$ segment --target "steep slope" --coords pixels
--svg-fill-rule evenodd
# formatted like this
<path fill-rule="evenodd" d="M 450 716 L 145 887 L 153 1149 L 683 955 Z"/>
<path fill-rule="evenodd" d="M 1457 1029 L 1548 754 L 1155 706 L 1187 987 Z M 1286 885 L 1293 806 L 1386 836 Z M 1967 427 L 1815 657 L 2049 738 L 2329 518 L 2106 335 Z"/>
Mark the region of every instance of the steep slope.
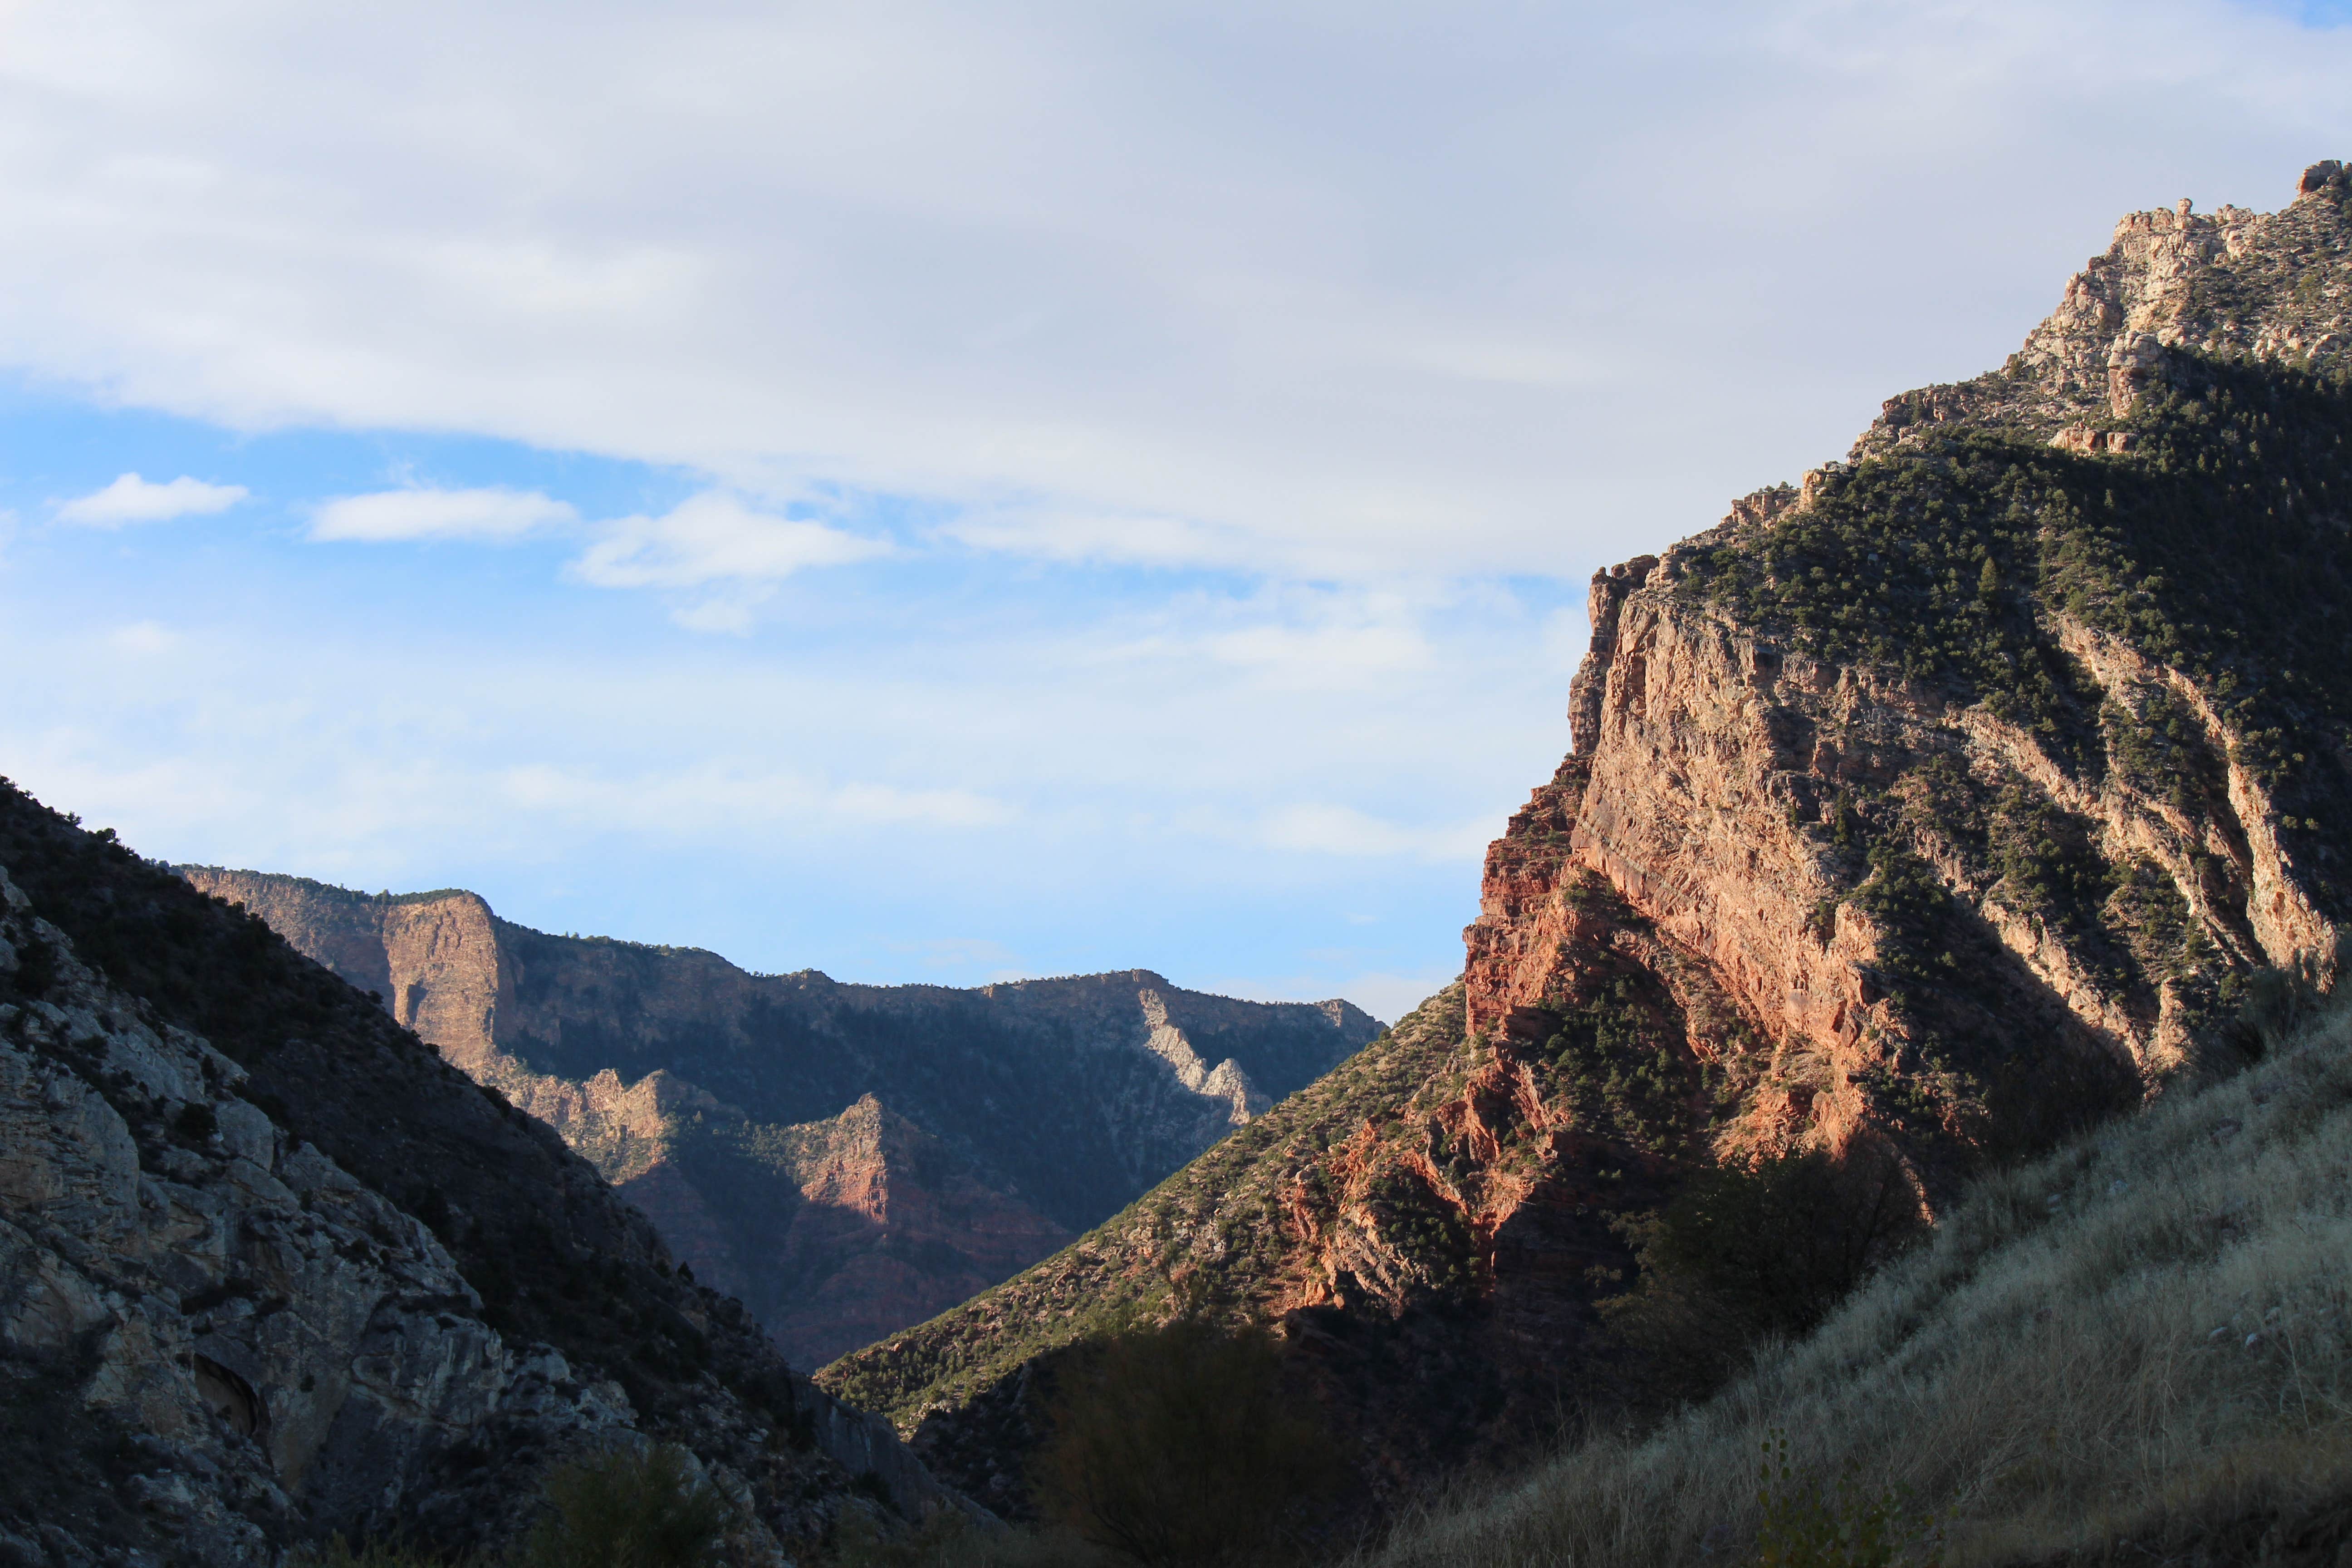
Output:
<path fill-rule="evenodd" d="M 755 976 L 707 952 L 548 935 L 498 919 L 479 897 L 462 891 L 372 897 L 291 877 L 184 866 L 191 884 L 247 909 L 383 1005 L 466 1071 L 552 1126 L 646 1211 L 697 1276 L 743 1299 L 800 1364 L 814 1365 L 939 1311 L 1042 1258 L 1371 1037 L 1379 1025 L 1346 1003 L 1259 1005 L 1182 991 L 1149 971 L 959 989 L 840 984 L 817 973 Z"/>
<path fill-rule="evenodd" d="M 1465 1563 L 1573 1561 L 1636 1565 L 1745 1560 L 1759 1528 L 1758 1456 L 1777 1438 L 1797 1483 L 1770 1489 L 1789 1499 L 1840 1476 L 1854 1501 L 1907 1493 L 1909 1522 L 1942 1514 L 1943 1563 L 2330 1563 L 2352 1551 L 2352 1372 L 2346 1259 L 2352 1252 L 2352 1020 L 2339 1011 L 2245 1074 L 1970 1185 L 1927 1247 L 1891 1268 L 1807 1340 L 1770 1351 L 1740 1384 L 1643 1435 L 1597 1436 L 1505 1489 L 1410 1523 L 1370 1559 L 1381 1568 L 1456 1568 Z"/>
<path fill-rule="evenodd" d="M 1018 1516 L 1026 1510 L 1023 1457 L 1043 1433 L 1041 1397 L 1058 1352 L 1088 1335 L 1199 1309 L 1285 1323 L 1294 1347 L 1316 1363 L 1316 1384 L 1351 1432 L 1383 1432 L 1373 1484 L 1384 1491 L 1410 1486 L 1470 1450 L 1507 1398 L 1499 1363 L 1464 1331 L 1491 1297 L 1496 1273 L 1475 1232 L 1429 1185 L 1445 1179 L 1425 1154 L 1399 1143 L 1476 1073 L 1486 1052 L 1465 1042 L 1460 984 L 1438 994 L 1330 1074 L 1271 1110 L 1056 1257 L 915 1330 L 872 1346 L 820 1372 L 818 1381 L 850 1402 L 893 1415 L 932 1466 L 992 1508 Z M 1626 1251 L 1597 1214 L 1580 1225 L 1581 1249 L 1555 1259 L 1559 1268 L 1622 1263 Z M 1576 1342 L 1578 1324 L 1515 1319 L 1513 1329 L 1554 1355 Z"/>
<path fill-rule="evenodd" d="M 1846 461 L 1741 500 L 1718 528 L 1593 579 L 1591 649 L 1570 688 L 1573 751 L 1490 849 L 1462 989 L 1408 1019 L 1413 1079 L 1345 1127 L 1310 1119 L 1285 1142 L 1286 1106 L 1210 1154 L 1251 1173 L 1173 1178 L 1136 1211 L 985 1299 L 828 1368 L 824 1380 L 887 1412 L 968 1486 L 996 1484 L 971 1456 L 1020 1436 L 1050 1352 L 1100 1322 L 1099 1280 L 1127 1279 L 1137 1310 L 1166 1311 L 1168 1280 L 1203 1279 L 1209 1308 L 1281 1323 L 1358 1426 L 1374 1478 L 1412 1476 L 1461 1405 L 1495 1442 L 1549 1428 L 1563 1403 L 1639 1391 L 1642 1370 L 1600 1352 L 1591 1302 L 1626 1261 L 1610 1222 L 1654 1207 L 1684 1170 L 1794 1147 L 1885 1152 L 1931 1213 L 1987 1159 L 2036 1151 L 2194 1072 L 2242 1059 L 2237 1013 L 2252 975 L 2284 969 L 2333 985 L 2352 812 L 2352 196 L 2339 165 L 2317 165 L 2281 214 L 2135 214 L 2000 373 L 1894 399 Z M 1391 1040 L 1327 1079 L 1371 1083 Z M 1238 1245 L 1279 1193 L 1277 1242 Z"/>
<path fill-rule="evenodd" d="M 84 1564 L 144 1550 L 146 1560 L 242 1564 L 328 1531 L 407 1531 L 453 1551 L 493 1542 L 528 1521 L 538 1475 L 566 1455 L 655 1438 L 682 1443 L 744 1513 L 742 1547 L 755 1558 L 824 1531 L 867 1470 L 909 1512 L 950 1500 L 876 1424 L 797 1381 L 741 1307 L 680 1275 L 649 1226 L 550 1131 L 467 1079 L 357 993 L 248 918 L 0 783 L 0 1545 L 26 1563 Z"/>

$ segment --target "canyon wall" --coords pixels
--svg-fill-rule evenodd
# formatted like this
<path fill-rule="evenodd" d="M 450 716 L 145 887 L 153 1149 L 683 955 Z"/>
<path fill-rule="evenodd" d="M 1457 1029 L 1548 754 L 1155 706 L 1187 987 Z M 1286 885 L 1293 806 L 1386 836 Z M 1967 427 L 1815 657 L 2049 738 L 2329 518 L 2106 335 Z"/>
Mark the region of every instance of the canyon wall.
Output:
<path fill-rule="evenodd" d="M 1044 1431 L 1040 1392 L 1066 1347 L 1114 1323 L 1202 1310 L 1276 1326 L 1354 1439 L 1371 1496 L 1407 1497 L 1435 1466 L 1542 1439 L 1567 1411 L 1641 1405 L 1653 1373 L 1594 1308 L 1638 1279 L 1633 1239 L 1691 1172 L 1808 1150 L 1895 1171 L 1907 1205 L 1932 1215 L 1965 1175 L 2130 1110 L 2188 1075 L 2226 1072 L 2262 1048 L 2263 1021 L 2334 985 L 2352 864 L 2352 184 L 2328 163 L 2277 214 L 2133 214 L 2000 371 L 1893 398 L 1843 461 L 1741 499 L 1716 528 L 1592 578 L 1591 649 L 1569 689 L 1572 751 L 1489 849 L 1462 980 L 1339 1069 L 1173 1176 L 1126 1215 L 992 1292 L 828 1369 L 829 1384 L 894 1417 L 946 1471 L 1006 1510 L 1023 1506 L 1014 1452 Z"/>
<path fill-rule="evenodd" d="M 908 1518 L 970 1504 L 941 1489 L 884 1426 L 798 1379 L 740 1306 L 683 1274 L 647 1223 L 551 1133 L 449 1066 L 354 990 L 251 919 L 0 784 L 0 1558 L 48 1568 L 141 1562 L 242 1568 L 339 1535 L 396 1537 L 452 1559 L 504 1550 L 532 1520 L 551 1467 L 667 1443 L 733 1507 L 732 1561 L 780 1563 L 885 1498 Z"/>
<path fill-rule="evenodd" d="M 555 1129 L 648 1215 L 697 1278 L 744 1300 L 800 1366 L 814 1366 L 939 1312 L 1045 1257 L 1372 1037 L 1379 1025 L 1345 1003 L 1254 1004 L 1184 991 L 1149 971 L 959 988 L 841 984 L 818 973 L 754 975 L 708 952 L 545 934 L 498 919 L 480 897 L 462 891 L 372 897 L 292 877 L 184 866 L 191 885 L 245 908 L 381 1002 L 450 1061 Z"/>

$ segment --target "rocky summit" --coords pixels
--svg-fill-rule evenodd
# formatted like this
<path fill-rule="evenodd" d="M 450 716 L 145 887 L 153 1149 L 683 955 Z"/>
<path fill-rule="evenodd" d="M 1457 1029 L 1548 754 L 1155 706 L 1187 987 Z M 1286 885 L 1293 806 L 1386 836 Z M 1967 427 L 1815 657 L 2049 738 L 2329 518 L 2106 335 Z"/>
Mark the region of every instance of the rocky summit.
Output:
<path fill-rule="evenodd" d="M 1624 1287 L 1642 1226 L 1694 1173 L 1804 1149 L 1885 1162 L 1916 1210 L 1934 1215 L 1968 1174 L 2244 1058 L 2249 1002 L 2333 986 L 2352 844 L 2352 185 L 2333 162 L 2314 166 L 2279 212 L 2178 207 L 2128 216 L 2001 369 L 1893 398 L 1843 460 L 1741 499 L 1717 527 L 1592 579 L 1591 648 L 1569 691 L 1573 750 L 1490 848 L 1463 979 L 1318 1084 L 1239 1131 L 1108 1225 L 981 1299 L 831 1368 L 831 1385 L 893 1415 L 948 1475 L 1012 1509 L 1056 1356 L 1104 1325 L 1202 1309 L 1273 1325 L 1357 1436 L 1366 1486 L 1401 1496 L 1444 1466 L 1554 1432 L 1563 1412 L 1640 1397 L 1642 1357 L 1604 1333 L 1596 1300 Z"/>
<path fill-rule="evenodd" d="M 845 1408 L 793 1374 L 743 1308 L 678 1269 L 650 1225 L 545 1127 L 452 1068 L 368 999 L 243 913 L 0 784 L 0 1559 L 68 1568 L 103 1562 L 246 1566 L 332 1535 L 405 1537 L 451 1553 L 501 1546 L 535 1517 L 537 1483 L 558 1462 L 667 1443 L 733 1508 L 738 1559 L 779 1563 L 879 1498 L 908 1515 L 966 1504 L 937 1485 L 881 1423 Z"/>
<path fill-rule="evenodd" d="M 469 891 L 370 896 L 294 877 L 182 866 L 192 886 L 249 910 L 310 956 L 367 992 L 457 1067 L 554 1129 L 648 1216 L 696 1279 L 745 1302 L 798 1366 L 814 1367 L 950 1308 L 1048 1255 L 1370 1040 L 1381 1026 L 1348 1003 L 1254 1004 L 1186 991 L 1147 971 L 962 988 L 844 984 L 817 973 L 753 975 L 707 952 L 550 935 L 504 921 Z"/>

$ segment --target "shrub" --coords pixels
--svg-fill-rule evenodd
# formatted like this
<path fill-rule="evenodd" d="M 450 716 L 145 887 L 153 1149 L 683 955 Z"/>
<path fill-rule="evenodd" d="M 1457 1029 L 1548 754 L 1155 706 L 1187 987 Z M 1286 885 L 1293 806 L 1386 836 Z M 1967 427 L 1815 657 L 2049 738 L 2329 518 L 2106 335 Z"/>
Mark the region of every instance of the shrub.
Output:
<path fill-rule="evenodd" d="M 379 1540 L 367 1541 L 356 1546 L 341 1535 L 332 1536 L 323 1547 L 305 1549 L 289 1555 L 287 1568 L 446 1568 L 445 1558 L 414 1547 Z"/>
<path fill-rule="evenodd" d="M 1104 1568 L 1103 1553 L 1063 1527 L 1035 1528 L 980 1526 L 958 1510 L 940 1508 L 913 1528 L 888 1531 L 863 1514 L 845 1510 L 828 1540 L 825 1559 L 836 1568 Z"/>
<path fill-rule="evenodd" d="M 1873 1493 L 1864 1489 L 1850 1466 L 1832 1486 L 1824 1487 L 1818 1475 L 1800 1471 L 1791 1459 L 1787 1435 L 1776 1431 L 1765 1439 L 1757 1500 L 1761 1514 L 1755 1545 L 1757 1568 L 1884 1568 L 1913 1553 L 1931 1565 L 1940 1557 L 1939 1521 L 1912 1511 L 1907 1494 L 1899 1487 Z"/>
<path fill-rule="evenodd" d="M 1657 1214 L 1624 1224 L 1635 1244 L 1641 1281 L 1633 1291 L 1599 1303 L 1614 1335 L 1655 1363 L 1666 1393 L 1685 1397 L 1702 1393 L 1743 1365 L 1752 1346 L 1769 1335 L 1795 1336 L 1808 1331 L 1875 1268 L 1924 1231 L 1917 1199 L 1901 1163 L 1885 1152 L 1864 1144 L 1842 1158 L 1814 1150 L 1700 1170 Z"/>
<path fill-rule="evenodd" d="M 1066 1364 L 1052 1411 L 1053 1433 L 1037 1459 L 1037 1491 L 1045 1511 L 1090 1542 L 1148 1568 L 1263 1561 L 1291 1545 L 1317 1503 L 1336 1490 L 1342 1475 L 1330 1438 L 1307 1407 L 1283 1392 L 1279 1351 L 1269 1334 L 1254 1328 L 1229 1334 L 1203 1320 L 1189 1317 L 1154 1330 L 1128 1331 L 1097 1342 Z"/>
<path fill-rule="evenodd" d="M 642 1453 L 617 1451 L 561 1466 L 550 1474 L 543 1487 L 549 1510 L 526 1539 L 518 1556 L 519 1568 L 698 1568 L 715 1553 L 732 1520 L 732 1509 L 696 1472 L 683 1448 L 666 1444 Z"/>

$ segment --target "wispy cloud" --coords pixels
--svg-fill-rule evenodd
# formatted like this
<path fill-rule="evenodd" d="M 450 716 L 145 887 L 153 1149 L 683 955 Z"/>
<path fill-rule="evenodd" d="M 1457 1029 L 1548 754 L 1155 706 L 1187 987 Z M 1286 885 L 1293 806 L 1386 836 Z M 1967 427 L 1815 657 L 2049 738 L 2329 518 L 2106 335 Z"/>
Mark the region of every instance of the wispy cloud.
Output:
<path fill-rule="evenodd" d="M 726 490 L 697 493 L 665 513 L 587 522 L 574 505 L 538 491 L 505 488 L 443 489 L 417 487 L 335 498 L 312 508 L 312 540 L 386 543 L 437 540 L 507 542 L 542 533 L 584 534 L 590 542 L 562 572 L 571 582 L 604 588 L 667 591 L 676 597 L 670 616 L 689 630 L 738 633 L 750 629 L 755 610 L 785 578 L 808 568 L 851 563 L 891 552 L 888 543 L 820 522 L 762 511 Z"/>
<path fill-rule="evenodd" d="M 107 639 L 117 651 L 134 656 L 150 656 L 170 651 L 181 642 L 179 636 L 159 622 L 151 619 L 135 622 L 118 627 Z"/>
<path fill-rule="evenodd" d="M 310 535 L 314 540 L 386 542 L 442 539 L 495 542 L 518 539 L 538 531 L 577 523 L 579 515 L 573 506 L 535 491 L 492 487 L 469 489 L 414 488 L 341 497 L 322 502 L 313 510 Z"/>
<path fill-rule="evenodd" d="M 243 486 L 209 484 L 185 476 L 163 483 L 149 482 L 135 472 L 126 472 L 103 489 L 58 505 L 55 515 L 58 521 L 91 527 L 114 528 L 131 523 L 166 521 L 184 516 L 216 514 L 248 498 L 249 491 Z"/>
<path fill-rule="evenodd" d="M 866 827 L 903 826 L 953 829 L 992 828 L 1011 820 L 1012 813 L 1000 802 L 962 788 L 908 787 L 868 781 L 833 782 L 793 772 L 746 772 L 710 767 L 621 775 L 539 763 L 504 769 L 496 779 L 498 793 L 517 807 L 567 816 L 602 830 L 624 824 L 658 833 L 699 836 L 725 825 L 741 827 L 780 823 Z"/>
<path fill-rule="evenodd" d="M 566 571 L 573 580 L 599 587 L 702 592 L 673 609 L 673 619 L 689 630 L 740 633 L 748 629 L 755 609 L 784 578 L 807 568 L 846 564 L 890 553 L 888 543 L 814 521 L 764 513 L 723 492 L 706 490 L 658 517 L 635 516 L 603 524 L 600 537 Z"/>
<path fill-rule="evenodd" d="M 807 567 L 847 563 L 888 552 L 887 544 L 809 521 L 782 518 L 757 511 L 727 494 L 705 491 L 659 517 L 632 517 L 604 525 L 603 535 L 572 567 L 582 582 L 613 588 L 692 588 L 718 582 L 772 583 Z"/>
<path fill-rule="evenodd" d="M 1348 857 L 1409 857 L 1423 861 L 1475 863 L 1497 831 L 1496 822 L 1486 818 L 1437 826 L 1399 825 L 1344 805 L 1302 804 L 1280 809 L 1266 818 L 1262 826 L 1263 842 L 1277 849 Z"/>
<path fill-rule="evenodd" d="M 2303 162 L 2345 149 L 2352 30 L 2296 27 L 2289 5 L 2189 0 L 1850 6 L 1796 0 L 1450 8 L 1130 5 L 583 7 L 551 48 L 537 7 L 498 0 L 327 10 L 272 0 L 197 8 L 136 1 L 12 7 L 0 139 L 17 153 L 0 198 L 0 358 L 44 376 L 242 427 L 435 428 L 686 467 L 736 481 L 771 468 L 975 513 L 962 535 L 994 551 L 1324 575 L 1554 570 L 1563 553 L 1621 555 L 1715 520 L 1727 498 L 1836 454 L 1887 393 L 2000 363 L 2121 211 L 2178 200 L 2282 202 Z M 621 543 L 596 568 L 675 575 Z"/>

